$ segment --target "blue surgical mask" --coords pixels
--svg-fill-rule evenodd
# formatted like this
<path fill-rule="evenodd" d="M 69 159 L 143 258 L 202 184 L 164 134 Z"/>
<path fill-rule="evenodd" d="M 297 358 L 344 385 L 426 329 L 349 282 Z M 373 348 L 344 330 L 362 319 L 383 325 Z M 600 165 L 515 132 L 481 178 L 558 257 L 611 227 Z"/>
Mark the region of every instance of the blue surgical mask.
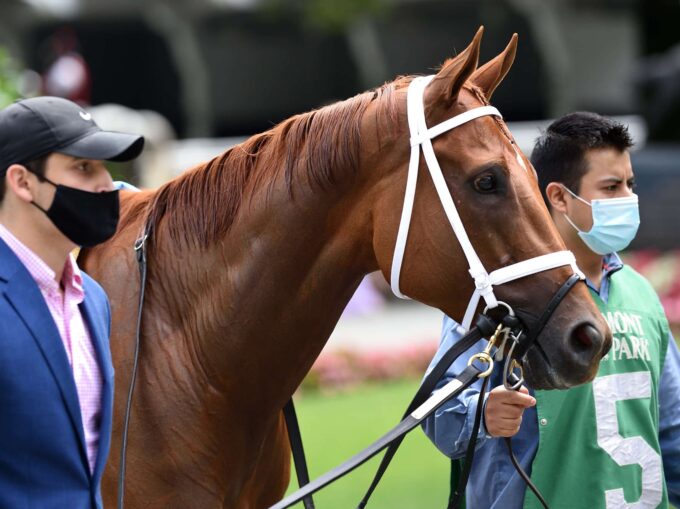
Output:
<path fill-rule="evenodd" d="M 565 213 L 565 218 L 574 227 L 585 244 L 595 253 L 603 255 L 625 249 L 635 237 L 640 223 L 638 203 L 638 196 L 634 194 L 628 197 L 605 199 L 596 199 L 589 202 L 577 195 L 567 187 L 563 186 L 571 195 L 592 207 L 593 226 L 589 232 L 582 232 Z"/>

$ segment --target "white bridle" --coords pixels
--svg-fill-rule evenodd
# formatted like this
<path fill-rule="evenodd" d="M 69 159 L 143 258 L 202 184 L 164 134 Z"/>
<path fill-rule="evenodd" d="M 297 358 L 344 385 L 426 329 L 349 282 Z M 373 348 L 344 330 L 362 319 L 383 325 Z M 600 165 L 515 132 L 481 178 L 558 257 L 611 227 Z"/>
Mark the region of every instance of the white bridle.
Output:
<path fill-rule="evenodd" d="M 396 297 L 408 299 L 400 290 L 399 285 L 400 274 L 409 230 L 415 194 L 421 147 L 430 174 L 447 217 L 468 261 L 470 274 L 474 280 L 475 288 L 464 317 L 462 326 L 468 330 L 481 296 L 489 309 L 497 307 L 499 304 L 492 287 L 533 274 L 558 267 L 570 265 L 575 274 L 584 280 L 584 275 L 577 266 L 574 255 L 569 251 L 559 251 L 525 260 L 496 270 L 490 273 L 486 271 L 469 239 L 448 189 L 432 145 L 432 139 L 467 122 L 483 116 L 492 115 L 502 118 L 500 112 L 492 106 L 485 106 L 472 109 L 451 118 L 429 129 L 426 123 L 423 100 L 424 91 L 434 76 L 416 78 L 408 85 L 407 106 L 411 151 L 404 202 L 391 269 L 391 288 Z M 526 171 L 524 163 L 513 143 L 519 161 Z"/>

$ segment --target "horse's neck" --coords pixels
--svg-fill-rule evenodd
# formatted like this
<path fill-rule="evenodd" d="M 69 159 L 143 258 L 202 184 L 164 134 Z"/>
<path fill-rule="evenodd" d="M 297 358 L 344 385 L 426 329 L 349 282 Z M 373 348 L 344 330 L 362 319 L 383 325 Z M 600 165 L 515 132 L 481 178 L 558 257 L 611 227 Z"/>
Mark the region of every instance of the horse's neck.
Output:
<path fill-rule="evenodd" d="M 244 205 L 225 238 L 208 249 L 196 251 L 180 259 L 165 257 L 177 287 L 174 292 L 178 299 L 169 314 L 181 317 L 191 341 L 201 343 L 202 361 L 210 365 L 208 372 L 224 376 L 223 383 L 232 385 L 235 377 L 248 386 L 252 397 L 275 401 L 291 394 L 318 355 L 365 272 L 370 269 L 370 226 L 350 217 L 361 217 L 360 211 L 347 212 L 347 192 L 323 196 L 310 190 L 297 189 L 293 201 L 286 192 L 274 193 L 263 200 L 253 199 Z"/>

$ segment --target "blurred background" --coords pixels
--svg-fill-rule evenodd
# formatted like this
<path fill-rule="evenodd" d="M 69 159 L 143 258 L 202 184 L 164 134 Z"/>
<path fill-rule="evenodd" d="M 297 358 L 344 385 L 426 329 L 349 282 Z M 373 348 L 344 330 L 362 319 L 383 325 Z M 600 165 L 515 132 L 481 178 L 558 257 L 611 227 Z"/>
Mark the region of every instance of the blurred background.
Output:
<path fill-rule="evenodd" d="M 618 117 L 629 126 L 637 143 L 633 157 L 641 203 L 642 227 L 625 259 L 645 274 L 657 288 L 676 332 L 680 322 L 680 198 L 680 1 L 674 0 L 80 0 L 0 0 L 0 108 L 20 96 L 59 95 L 80 102 L 104 128 L 142 133 L 148 138 L 145 153 L 134 165 L 113 165 L 114 176 L 142 187 L 156 187 L 191 166 L 215 156 L 250 135 L 265 130 L 293 114 L 313 109 L 377 86 L 401 74 L 430 73 L 445 60 L 465 48 L 480 24 L 485 26 L 481 60 L 485 61 L 502 51 L 513 32 L 519 33 L 519 47 L 514 67 L 494 96 L 494 104 L 500 109 L 523 150 L 529 154 L 539 130 L 557 116 L 582 108 Z M 373 381 L 418 379 L 438 343 L 441 313 L 414 303 L 394 301 L 381 275 L 371 275 L 362 283 L 307 382 L 307 387 L 331 392 Z M 398 502 L 383 501 L 385 507 L 432 507 L 428 503 L 404 504 L 406 492 L 413 493 L 414 472 L 409 472 L 386 489 Z M 446 484 L 445 472 L 419 471 L 428 492 L 443 497 L 432 485 Z M 365 403 L 371 408 L 388 399 L 384 392 Z M 333 494 L 340 508 L 357 501 Z M 426 443 L 416 456 L 434 453 Z M 340 440 L 342 452 L 354 451 Z M 409 394 L 395 398 L 405 405 Z M 323 470 L 312 463 L 312 474 Z"/>

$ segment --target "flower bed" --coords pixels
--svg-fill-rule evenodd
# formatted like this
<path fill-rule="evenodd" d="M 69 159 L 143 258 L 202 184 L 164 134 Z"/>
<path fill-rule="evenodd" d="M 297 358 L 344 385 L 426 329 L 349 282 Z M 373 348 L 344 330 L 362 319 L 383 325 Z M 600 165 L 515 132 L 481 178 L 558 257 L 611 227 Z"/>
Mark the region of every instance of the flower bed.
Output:
<path fill-rule="evenodd" d="M 324 352 L 317 360 L 302 384 L 302 389 L 334 391 L 347 389 L 361 383 L 409 378 L 421 379 L 436 350 L 436 346 L 429 343 L 417 342 L 410 346 L 381 350 L 359 351 L 343 349 Z"/>
<path fill-rule="evenodd" d="M 630 252 L 623 257 L 624 261 L 629 264 L 648 279 L 657 292 L 663 305 L 670 323 L 676 330 L 680 325 L 680 249 L 663 253 L 652 250 Z"/>

